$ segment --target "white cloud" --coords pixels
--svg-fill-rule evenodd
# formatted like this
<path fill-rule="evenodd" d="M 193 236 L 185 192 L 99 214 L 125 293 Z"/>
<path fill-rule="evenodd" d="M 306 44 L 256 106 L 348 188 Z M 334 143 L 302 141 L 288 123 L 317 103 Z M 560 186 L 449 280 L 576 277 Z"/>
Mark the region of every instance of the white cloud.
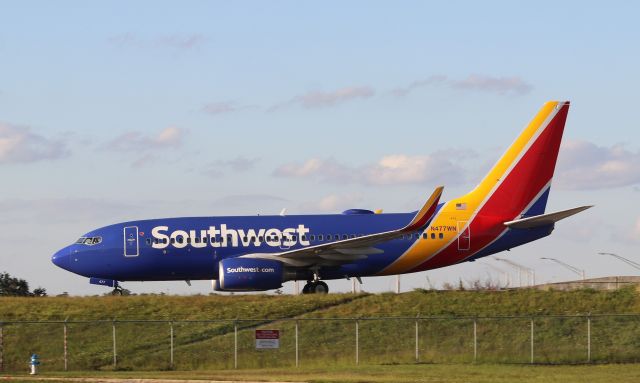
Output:
<path fill-rule="evenodd" d="M 248 158 L 241 156 L 232 159 L 215 161 L 209 164 L 207 168 L 202 173 L 214 177 L 218 177 L 224 175 L 227 171 L 236 172 L 234 173 L 244 172 L 248 171 L 254 168 L 257 163 L 259 162 L 259 158 Z"/>
<path fill-rule="evenodd" d="M 0 164 L 7 163 L 26 163 L 44 160 L 57 159 L 65 157 L 69 155 L 69 151 L 63 141 L 48 138 L 32 132 L 30 128 L 2 122 L 0 122 Z"/>
<path fill-rule="evenodd" d="M 414 91 L 421 88 L 433 86 L 444 86 L 452 89 L 469 90 L 491 93 L 495 93 L 501 95 L 523 95 L 529 93 L 534 87 L 518 76 L 509 76 L 495 77 L 487 75 L 475 74 L 470 74 L 467 78 L 461 79 L 452 79 L 444 75 L 434 75 L 422 80 L 417 80 L 404 87 L 397 88 L 391 91 L 392 94 L 399 97 L 405 96 Z"/>
<path fill-rule="evenodd" d="M 303 203 L 299 206 L 300 210 L 312 212 L 329 212 L 333 213 L 342 211 L 349 208 L 357 207 L 363 201 L 362 195 L 355 193 L 351 193 L 349 194 L 330 194 L 323 197 L 316 201 L 312 201 Z"/>
<path fill-rule="evenodd" d="M 176 148 L 181 146 L 187 130 L 171 126 L 163 129 L 154 135 L 145 135 L 140 132 L 132 131 L 124 133 L 107 143 L 106 148 L 111 150 L 123 152 L 142 152 L 151 150 L 171 148 Z"/>
<path fill-rule="evenodd" d="M 254 208 L 267 206 L 270 207 L 275 204 L 281 204 L 289 201 L 287 199 L 272 195 L 266 194 L 246 194 L 242 195 L 231 195 L 222 197 L 217 199 L 212 202 L 213 206 L 233 207 Z"/>
<path fill-rule="evenodd" d="M 300 95 L 296 96 L 288 101 L 274 105 L 268 110 L 273 111 L 289 106 L 299 105 L 305 108 L 318 108 L 335 106 L 351 100 L 369 98 L 375 95 L 375 90 L 368 86 L 356 86 L 352 87 L 346 87 L 327 92 L 323 91 L 313 91 Z"/>
<path fill-rule="evenodd" d="M 192 34 L 188 35 L 171 35 L 163 36 L 158 39 L 158 42 L 163 45 L 176 49 L 181 50 L 190 50 L 198 47 L 202 45 L 207 41 L 206 37 L 200 34 Z"/>
<path fill-rule="evenodd" d="M 363 168 L 363 175 L 366 183 L 382 185 L 391 184 L 401 184 L 422 183 L 450 181 L 457 177 L 462 178 L 462 169 L 453 164 L 446 156 L 434 155 L 410 156 L 399 154 L 386 156 L 382 158 L 375 164 L 368 165 Z"/>
<path fill-rule="evenodd" d="M 437 152 L 430 155 L 422 155 L 412 156 L 399 154 L 384 156 L 376 162 L 355 167 L 348 166 L 331 159 L 312 158 L 303 163 L 290 163 L 282 165 L 273 172 L 274 176 L 294 178 L 314 177 L 327 182 L 343 183 L 348 182 L 356 182 L 368 185 L 411 184 L 436 183 L 457 184 L 463 182 L 465 178 L 463 169 L 458 165 L 450 160 L 451 156 L 444 152 Z"/>
<path fill-rule="evenodd" d="M 562 144 L 559 156 L 557 173 L 555 177 L 554 184 L 561 188 L 574 190 L 583 189 L 600 189 L 634 185 L 640 182 L 640 151 L 629 151 L 622 145 L 615 145 L 610 147 L 600 146 L 590 142 L 581 140 L 565 140 Z"/>
<path fill-rule="evenodd" d="M 250 105 L 240 105 L 233 101 L 222 101 L 220 102 L 214 102 L 206 104 L 202 107 L 202 111 L 208 114 L 213 115 L 218 115 L 231 113 L 249 109 L 256 108 L 256 106 Z"/>
<path fill-rule="evenodd" d="M 170 126 L 159 131 L 152 135 L 146 135 L 137 131 L 132 131 L 121 134 L 107 143 L 104 147 L 108 150 L 125 153 L 132 153 L 138 157 L 130 164 L 134 168 L 140 168 L 156 161 L 161 153 L 169 149 L 174 150 L 182 146 L 184 138 L 188 131 L 185 129 Z"/>
<path fill-rule="evenodd" d="M 530 84 L 526 83 L 522 78 L 515 76 L 505 77 L 495 77 L 483 75 L 473 74 L 462 80 L 452 80 L 450 85 L 454 88 L 476 90 L 485 92 L 496 93 L 503 95 L 523 95 L 529 93 L 533 88 Z"/>

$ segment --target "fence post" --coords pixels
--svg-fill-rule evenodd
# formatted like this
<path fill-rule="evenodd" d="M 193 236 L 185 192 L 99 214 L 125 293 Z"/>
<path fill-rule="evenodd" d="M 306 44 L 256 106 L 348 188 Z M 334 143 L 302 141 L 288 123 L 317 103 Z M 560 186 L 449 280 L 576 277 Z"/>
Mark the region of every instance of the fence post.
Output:
<path fill-rule="evenodd" d="M 477 357 L 477 319 L 474 319 L 473 326 L 473 337 L 474 353 L 473 362 L 476 363 Z"/>
<path fill-rule="evenodd" d="M 299 322 L 297 319 L 295 322 L 295 366 L 298 367 L 299 367 L 299 340 L 298 336 L 299 330 Z"/>
<path fill-rule="evenodd" d="M 112 323 L 112 329 L 113 349 L 113 361 L 114 369 L 117 368 L 117 359 L 116 330 L 116 320 L 114 319 Z"/>
<path fill-rule="evenodd" d="M 359 322 L 356 318 L 355 323 L 355 348 L 356 346 L 355 353 L 356 365 L 359 365 Z"/>
<path fill-rule="evenodd" d="M 533 318 L 531 318 L 530 323 L 530 364 L 533 364 L 534 362 L 534 323 Z"/>
<path fill-rule="evenodd" d="M 237 369 L 238 367 L 238 328 L 237 321 L 234 321 L 234 368 Z"/>
<path fill-rule="evenodd" d="M 419 323 L 418 319 L 416 319 L 415 324 L 415 360 L 417 364 L 419 361 Z"/>
<path fill-rule="evenodd" d="M 590 312 L 587 318 L 587 362 L 591 364 L 591 321 Z"/>
<path fill-rule="evenodd" d="M 0 322 L 0 371 L 4 371 L 3 356 L 4 351 L 3 340 L 3 323 Z"/>
<path fill-rule="evenodd" d="M 68 351 L 67 330 L 67 319 L 65 319 L 65 321 L 63 325 L 63 349 L 64 367 L 64 371 L 68 371 Z"/>
<path fill-rule="evenodd" d="M 173 321 L 170 321 L 170 368 L 173 369 L 174 365 L 174 330 Z"/>

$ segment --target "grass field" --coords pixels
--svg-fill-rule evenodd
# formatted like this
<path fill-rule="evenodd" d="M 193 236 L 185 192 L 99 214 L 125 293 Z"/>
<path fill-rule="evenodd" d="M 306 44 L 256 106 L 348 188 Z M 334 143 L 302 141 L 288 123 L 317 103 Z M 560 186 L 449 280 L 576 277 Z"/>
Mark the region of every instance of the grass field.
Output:
<path fill-rule="evenodd" d="M 416 382 L 480 382 L 559 383 L 607 382 L 626 383 L 637 382 L 640 378 L 640 365 L 625 364 L 567 366 L 546 366 L 449 364 L 431 365 L 414 365 L 364 366 L 357 368 L 273 369 L 247 370 L 201 371 L 183 372 L 179 371 L 163 372 L 124 372 L 112 373 L 97 372 L 86 374 L 44 374 L 48 378 L 61 378 L 70 377 L 140 379 L 177 379 L 279 381 L 332 382 L 378 382 L 393 383 Z M 33 382 L 28 376 L 19 375 L 11 377 L 11 381 L 22 382 Z"/>
<path fill-rule="evenodd" d="M 40 353 L 45 371 L 63 370 L 63 329 L 61 323 L 5 323 L 18 320 L 104 320 L 104 322 L 72 322 L 67 325 L 69 370 L 107 372 L 114 371 L 112 335 L 114 317 L 118 342 L 116 372 L 179 370 L 231 370 L 234 366 L 234 324 L 238 325 L 238 367 L 242 369 L 282 368 L 288 371 L 295 366 L 295 327 L 298 322 L 300 367 L 308 371 L 331 368 L 349 374 L 355 363 L 355 334 L 356 318 L 378 318 L 358 321 L 358 358 L 361 365 L 373 366 L 398 364 L 400 370 L 437 371 L 440 363 L 471 364 L 474 360 L 473 330 L 476 321 L 477 348 L 474 368 L 503 369 L 518 371 L 519 366 L 499 366 L 495 363 L 526 364 L 530 362 L 531 342 L 530 321 L 535 321 L 535 364 L 587 363 L 587 317 L 544 317 L 551 315 L 640 313 L 640 294 L 632 288 L 609 292 L 586 290 L 569 292 L 526 290 L 500 291 L 417 291 L 401 294 L 332 294 L 324 296 L 222 295 L 182 297 L 174 296 L 0 298 L 0 320 L 3 324 L 4 371 L 23 371 L 31 352 Z M 591 362 L 640 362 L 640 316 L 592 317 L 591 322 Z M 253 335 L 256 328 L 275 328 L 281 331 L 281 347 L 277 350 L 255 350 Z M 173 320 L 174 338 L 174 364 L 170 365 L 170 326 L 168 320 Z M 419 364 L 415 360 L 415 328 L 420 333 L 418 345 Z M 164 320 L 168 321 L 130 323 L 123 320 Z M 254 320 L 234 323 L 234 318 L 250 318 Z M 417 315 L 440 319 L 414 320 Z M 484 318 L 497 315 L 522 317 L 502 318 Z M 528 375 L 537 370 L 527 366 Z"/>

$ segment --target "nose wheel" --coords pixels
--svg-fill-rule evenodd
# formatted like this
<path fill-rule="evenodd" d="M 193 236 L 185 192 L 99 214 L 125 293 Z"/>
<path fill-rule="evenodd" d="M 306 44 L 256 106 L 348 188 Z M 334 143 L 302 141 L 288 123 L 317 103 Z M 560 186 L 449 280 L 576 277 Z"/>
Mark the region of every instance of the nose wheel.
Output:
<path fill-rule="evenodd" d="M 319 281 L 311 281 L 307 282 L 303 288 L 302 293 L 305 294 L 327 294 L 329 291 L 328 285 L 325 282 L 317 280 Z"/>
<path fill-rule="evenodd" d="M 122 296 L 123 294 L 123 289 L 116 281 L 116 283 L 113 290 L 112 289 L 111 295 L 116 296 Z"/>

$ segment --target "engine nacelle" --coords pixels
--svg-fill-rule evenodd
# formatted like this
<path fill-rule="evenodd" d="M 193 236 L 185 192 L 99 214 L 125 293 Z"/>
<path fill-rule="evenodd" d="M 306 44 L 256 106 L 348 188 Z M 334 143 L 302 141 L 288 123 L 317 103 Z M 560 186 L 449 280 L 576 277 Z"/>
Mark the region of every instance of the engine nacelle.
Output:
<path fill-rule="evenodd" d="M 284 269 L 282 263 L 270 260 L 243 258 L 229 258 L 219 261 L 219 278 L 215 286 L 216 290 L 227 291 L 261 291 L 282 288 Z"/>

